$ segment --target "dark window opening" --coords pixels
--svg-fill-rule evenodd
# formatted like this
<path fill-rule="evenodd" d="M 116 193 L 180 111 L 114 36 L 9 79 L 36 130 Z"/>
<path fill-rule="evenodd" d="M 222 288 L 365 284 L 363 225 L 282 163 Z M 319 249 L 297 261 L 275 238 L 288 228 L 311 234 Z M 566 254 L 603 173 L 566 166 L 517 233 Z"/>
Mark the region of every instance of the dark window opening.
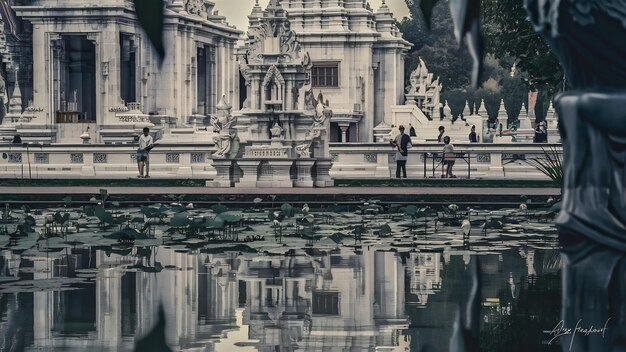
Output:
<path fill-rule="evenodd" d="M 55 85 L 56 119 L 58 123 L 92 122 L 96 120 L 96 88 L 95 45 L 84 35 L 64 35 L 61 40 L 56 41 L 54 49 L 54 63 L 55 67 L 54 78 Z"/>
<path fill-rule="evenodd" d="M 330 315 L 339 315 L 339 292 L 313 292 L 312 299 L 312 310 L 313 314 Z"/>
<path fill-rule="evenodd" d="M 120 93 L 122 100 L 127 103 L 132 102 L 137 102 L 136 89 L 136 44 L 131 34 L 120 33 Z"/>
<path fill-rule="evenodd" d="M 338 64 L 317 64 L 312 67 L 311 72 L 311 82 L 313 87 L 339 87 L 339 69 Z"/>
<path fill-rule="evenodd" d="M 196 70 L 197 106 L 196 105 L 197 114 L 206 115 L 213 114 L 216 104 L 215 61 L 215 47 L 206 45 L 197 48 L 197 66 Z"/>

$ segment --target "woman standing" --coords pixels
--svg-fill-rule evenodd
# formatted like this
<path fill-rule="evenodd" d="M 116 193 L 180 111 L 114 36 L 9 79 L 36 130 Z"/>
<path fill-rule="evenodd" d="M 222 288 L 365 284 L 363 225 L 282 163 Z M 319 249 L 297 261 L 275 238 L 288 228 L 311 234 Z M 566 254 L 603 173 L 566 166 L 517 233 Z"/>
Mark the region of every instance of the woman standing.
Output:
<path fill-rule="evenodd" d="M 449 142 L 451 141 L 449 136 L 445 136 L 444 138 L 443 161 L 443 165 L 445 172 L 442 176 L 442 178 L 456 178 L 456 176 L 452 174 L 452 169 L 455 162 L 455 156 L 456 158 L 454 146 Z"/>

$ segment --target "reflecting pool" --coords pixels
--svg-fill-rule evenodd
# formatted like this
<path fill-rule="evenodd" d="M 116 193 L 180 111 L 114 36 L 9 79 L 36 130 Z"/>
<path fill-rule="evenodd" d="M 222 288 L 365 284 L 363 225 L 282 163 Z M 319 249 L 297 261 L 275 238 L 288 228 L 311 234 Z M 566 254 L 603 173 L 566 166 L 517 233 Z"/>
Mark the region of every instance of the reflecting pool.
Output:
<path fill-rule="evenodd" d="M 470 263 L 478 258 L 481 274 L 481 351 L 558 351 L 556 340 L 550 345 L 550 332 L 560 319 L 560 260 L 557 237 L 547 210 L 497 210 L 417 209 L 366 204 L 353 209 L 308 210 L 284 206 L 273 209 L 197 209 L 176 205 L 123 209 L 113 207 L 105 209 L 65 208 L 40 210 L 21 209 L 5 210 L 0 238 L 0 350 L 95 351 L 133 351 L 136 341 L 150 332 L 157 323 L 160 306 L 165 314 L 165 340 L 172 351 L 447 351 L 458 309 L 466 302 L 471 281 Z"/>

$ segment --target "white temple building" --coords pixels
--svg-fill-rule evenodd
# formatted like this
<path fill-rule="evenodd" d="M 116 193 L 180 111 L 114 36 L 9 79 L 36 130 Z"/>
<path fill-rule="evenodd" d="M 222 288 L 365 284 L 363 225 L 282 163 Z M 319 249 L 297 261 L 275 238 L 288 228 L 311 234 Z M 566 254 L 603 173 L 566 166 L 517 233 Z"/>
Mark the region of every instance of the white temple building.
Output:
<path fill-rule="evenodd" d="M 404 57 L 411 44 L 404 39 L 396 26 L 393 15 L 385 3 L 375 12 L 365 1 L 359 0 L 329 1 L 325 0 L 283 0 L 276 3 L 286 10 L 291 29 L 296 33 L 297 39 L 303 50 L 309 53 L 311 60 L 310 84 L 316 97 L 320 92 L 332 103 L 333 111 L 330 134 L 331 142 L 373 142 L 373 127 L 384 120 L 384 115 L 391 115 L 391 106 L 404 103 Z M 249 34 L 257 28 L 263 12 L 257 2 L 250 15 Z"/>
<path fill-rule="evenodd" d="M 10 79 L 19 73 L 23 113 L 20 119 L 3 120 L 0 134 L 6 141 L 18 133 L 24 141 L 50 143 L 80 143 L 79 136 L 89 128 L 92 143 L 130 142 L 137 131 L 146 126 L 153 127 L 160 133 L 167 130 L 169 126 L 186 124 L 189 117 L 199 115 L 206 117 L 214 112 L 220 95 L 235 96 L 239 81 L 234 55 L 235 45 L 242 32 L 227 24 L 224 18 L 217 15 L 212 2 L 200 0 L 170 0 L 166 1 L 164 40 L 167 54 L 161 64 L 136 19 L 132 1 L 124 0 L 77 1 L 71 0 L 35 0 L 31 1 L 12 1 L 8 12 L 2 12 L 5 32 L 10 30 L 7 22 L 21 27 L 14 40 L 17 44 L 7 44 L 10 50 L 0 53 L 4 62 L 2 76 Z"/>

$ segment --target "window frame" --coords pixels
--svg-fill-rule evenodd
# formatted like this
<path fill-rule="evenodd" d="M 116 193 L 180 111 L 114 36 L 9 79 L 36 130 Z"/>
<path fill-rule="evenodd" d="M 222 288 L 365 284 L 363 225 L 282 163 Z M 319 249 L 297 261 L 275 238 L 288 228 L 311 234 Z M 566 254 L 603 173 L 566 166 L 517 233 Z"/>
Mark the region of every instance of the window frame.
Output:
<path fill-rule="evenodd" d="M 317 88 L 340 88 L 341 82 L 341 66 L 339 61 L 321 61 L 317 62 L 314 62 L 311 69 L 311 83 L 312 87 Z M 333 69 L 336 70 L 336 77 L 334 74 Z M 330 85 L 328 83 L 330 79 Z"/>

